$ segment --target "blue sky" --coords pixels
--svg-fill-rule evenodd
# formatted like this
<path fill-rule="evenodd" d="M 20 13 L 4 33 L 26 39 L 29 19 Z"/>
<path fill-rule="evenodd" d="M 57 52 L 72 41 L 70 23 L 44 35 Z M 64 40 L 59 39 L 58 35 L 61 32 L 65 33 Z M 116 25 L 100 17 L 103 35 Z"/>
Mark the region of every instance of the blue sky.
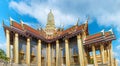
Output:
<path fill-rule="evenodd" d="M 4 20 L 5 24 L 9 25 L 9 17 L 11 17 L 19 23 L 21 18 L 24 22 L 25 23 L 35 28 L 36 30 L 37 26 L 35 25 L 40 24 L 43 26 L 41 27 L 45 27 L 47 16 L 51 8 L 53 13 L 54 14 L 56 27 L 60 27 L 60 24 L 64 24 L 65 26 L 65 28 L 67 28 L 76 23 L 78 18 L 80 18 L 80 20 L 79 24 L 85 23 L 85 21 L 87 18 L 88 15 L 90 17 L 89 24 L 89 30 L 90 34 L 93 34 L 99 32 L 103 29 L 105 29 L 105 31 L 107 31 L 112 28 L 115 34 L 117 39 L 113 41 L 113 53 L 114 57 L 116 57 L 118 62 L 120 62 L 120 51 L 119 53 L 120 47 L 120 12 L 120 7 L 119 9 L 120 4 L 120 0 L 0 0 L 0 35 L 0 48 L 6 50 L 6 46 L 5 41 L 6 43 L 4 32 L 2 25 L 2 20 Z"/>

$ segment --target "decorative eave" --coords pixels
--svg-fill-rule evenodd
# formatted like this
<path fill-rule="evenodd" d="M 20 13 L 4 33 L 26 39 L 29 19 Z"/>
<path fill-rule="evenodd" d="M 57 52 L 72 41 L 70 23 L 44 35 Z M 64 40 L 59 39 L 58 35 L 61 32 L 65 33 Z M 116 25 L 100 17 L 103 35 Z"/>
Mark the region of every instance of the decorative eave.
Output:
<path fill-rule="evenodd" d="M 42 31 L 36 30 L 29 26 L 25 24 L 22 24 L 22 25 L 14 21 L 12 22 L 12 26 L 10 26 L 10 27 L 5 25 L 3 21 L 3 25 L 5 31 L 7 28 L 10 32 L 17 33 L 20 35 L 27 37 L 33 37 L 37 39 L 41 39 L 43 41 L 47 43 L 51 43 L 59 39 L 62 39 L 71 38 L 79 34 L 82 34 L 83 33 L 83 29 L 86 33 L 87 32 L 89 31 L 84 29 L 89 29 L 88 28 L 88 23 L 83 24 L 79 26 L 73 26 L 70 28 L 66 30 L 62 31 L 55 36 L 51 38 L 46 38 L 45 32 L 44 34 Z M 104 32 L 104 35 L 103 32 L 98 33 L 93 35 L 88 35 L 85 40 L 84 43 L 84 45 L 92 44 L 93 43 L 103 41 L 110 41 L 115 39 L 115 35 L 113 34 L 112 30 L 107 31 L 109 32 Z M 23 28 L 24 25 L 24 30 Z"/>
<path fill-rule="evenodd" d="M 93 35 L 91 35 L 87 37 L 86 37 L 84 45 L 94 44 L 100 42 L 104 42 L 111 41 L 116 39 L 115 35 L 109 31 L 108 32 L 104 32 L 104 35 L 103 32 L 98 33 Z"/>
<path fill-rule="evenodd" d="M 44 34 L 44 33 L 34 29 L 29 26 L 25 24 L 22 24 L 22 25 L 14 21 L 12 21 L 12 25 L 10 27 L 5 25 L 3 26 L 5 30 L 7 29 L 12 32 L 15 33 L 17 33 L 26 37 L 34 37 L 38 39 L 40 39 L 48 43 L 50 43 L 56 41 L 57 39 L 66 38 L 70 38 L 77 35 L 78 34 L 82 33 L 81 29 L 83 28 L 85 24 L 83 24 L 79 26 L 78 25 L 76 29 L 76 26 L 74 26 L 68 29 L 63 31 L 56 36 L 54 36 L 54 37 L 49 39 L 45 37 L 47 36 Z M 24 25 L 24 30 L 23 28 Z"/>

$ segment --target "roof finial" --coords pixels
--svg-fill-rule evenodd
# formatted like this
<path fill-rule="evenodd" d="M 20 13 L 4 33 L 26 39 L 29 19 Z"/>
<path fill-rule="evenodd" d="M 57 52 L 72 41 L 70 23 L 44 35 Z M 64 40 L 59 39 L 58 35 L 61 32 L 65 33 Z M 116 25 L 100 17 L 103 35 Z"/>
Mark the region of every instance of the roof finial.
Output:
<path fill-rule="evenodd" d="M 50 12 L 52 12 L 52 9 L 50 9 Z"/>
<path fill-rule="evenodd" d="M 90 16 L 88 16 L 87 20 L 91 19 L 90 18 Z"/>
<path fill-rule="evenodd" d="M 17 17 L 20 19 L 20 23 L 24 23 L 23 22 L 20 16 Z"/>
<path fill-rule="evenodd" d="M 109 31 L 113 34 L 113 32 L 112 27 Z"/>
<path fill-rule="evenodd" d="M 17 17 L 20 19 L 20 23 L 23 29 L 24 29 L 24 23 L 22 19 L 19 17 L 21 16 Z"/>
<path fill-rule="evenodd" d="M 88 22 L 90 18 L 88 15 L 86 22 L 84 23 L 88 23 Z"/>
<path fill-rule="evenodd" d="M 37 24 L 37 26 L 38 30 L 42 30 L 42 25 L 38 24 L 40 25 Z"/>
<path fill-rule="evenodd" d="M 64 23 L 60 26 L 63 28 L 64 28 Z"/>
<path fill-rule="evenodd" d="M 2 20 L 2 26 L 4 26 L 4 20 Z"/>
<path fill-rule="evenodd" d="M 11 17 L 9 17 L 10 22 L 11 21 L 13 21 L 15 20 Z"/>
<path fill-rule="evenodd" d="M 13 24 L 14 19 L 11 17 L 9 17 L 11 27 Z"/>
<path fill-rule="evenodd" d="M 19 17 L 21 25 L 22 24 L 24 24 L 23 20 Z"/>
<path fill-rule="evenodd" d="M 20 20 L 21 24 L 24 24 L 23 20 Z"/>
<path fill-rule="evenodd" d="M 80 25 L 79 24 L 80 19 L 78 17 L 77 23 L 76 21 L 76 26 Z"/>
<path fill-rule="evenodd" d="M 21 19 L 20 21 L 21 25 L 24 30 L 24 23 Z"/>
<path fill-rule="evenodd" d="M 61 29 L 64 30 L 64 24 L 65 23 L 61 24 Z"/>
<path fill-rule="evenodd" d="M 101 32 L 104 34 L 102 35 L 105 35 L 105 31 L 104 28 Z"/>

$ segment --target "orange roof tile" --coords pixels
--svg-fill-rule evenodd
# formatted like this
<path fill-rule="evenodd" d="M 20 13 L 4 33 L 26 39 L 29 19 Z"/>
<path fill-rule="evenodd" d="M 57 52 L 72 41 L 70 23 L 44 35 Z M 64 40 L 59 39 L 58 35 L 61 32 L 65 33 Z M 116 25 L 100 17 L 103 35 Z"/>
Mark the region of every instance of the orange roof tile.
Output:
<path fill-rule="evenodd" d="M 85 40 L 93 39 L 94 38 L 100 37 L 104 34 L 100 33 L 98 33 L 93 35 L 87 36 Z"/>
<path fill-rule="evenodd" d="M 36 34 L 39 35 L 39 32 L 36 30 L 25 24 L 24 23 L 24 28 L 27 30 Z"/>
<path fill-rule="evenodd" d="M 62 35 L 66 33 L 74 32 L 74 30 L 77 30 L 78 31 L 83 29 L 84 24 L 83 24 L 79 26 L 72 26 L 72 27 L 68 29 L 63 31 L 62 34 Z"/>
<path fill-rule="evenodd" d="M 83 29 L 84 24 L 83 24 L 79 26 L 73 26 L 70 28 L 66 30 L 57 32 L 58 35 L 56 35 L 50 38 L 55 38 L 59 35 L 60 36 L 62 36 L 68 33 L 72 33 L 75 32 L 74 30 L 80 31 L 79 30 Z M 29 31 L 37 35 L 38 35 L 42 36 L 46 38 L 47 36 L 45 32 L 44 31 L 40 31 L 36 30 L 33 28 L 25 24 L 24 25 L 24 29 Z M 19 29 L 23 30 L 21 25 L 16 22 L 13 22 L 13 26 Z"/>
<path fill-rule="evenodd" d="M 112 34 L 109 32 L 105 32 L 105 36 L 108 36 Z"/>
<path fill-rule="evenodd" d="M 83 29 L 85 24 L 81 24 L 83 25 L 78 26 L 77 30 L 82 30 Z"/>
<path fill-rule="evenodd" d="M 13 22 L 13 26 L 21 30 L 23 30 L 21 25 L 16 22 Z"/>

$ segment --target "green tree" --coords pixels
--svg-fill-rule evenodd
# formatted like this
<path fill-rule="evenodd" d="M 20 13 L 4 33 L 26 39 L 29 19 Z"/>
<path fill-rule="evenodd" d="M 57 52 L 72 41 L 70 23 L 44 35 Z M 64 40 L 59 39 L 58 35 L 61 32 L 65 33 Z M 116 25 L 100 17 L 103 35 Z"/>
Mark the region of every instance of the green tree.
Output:
<path fill-rule="evenodd" d="M 5 61 L 9 61 L 9 57 L 8 59 L 5 52 L 4 51 L 4 50 L 0 49 L 0 59 Z"/>
<path fill-rule="evenodd" d="M 92 59 L 90 59 L 90 64 L 93 64 L 94 62 L 94 60 Z"/>

